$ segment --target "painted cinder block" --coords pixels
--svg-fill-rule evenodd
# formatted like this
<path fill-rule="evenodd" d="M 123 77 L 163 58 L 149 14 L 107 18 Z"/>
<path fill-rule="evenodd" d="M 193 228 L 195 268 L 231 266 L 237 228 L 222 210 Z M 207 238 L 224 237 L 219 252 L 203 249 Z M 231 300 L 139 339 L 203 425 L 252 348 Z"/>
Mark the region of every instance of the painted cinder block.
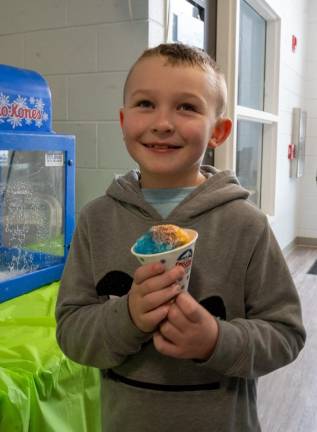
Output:
<path fill-rule="evenodd" d="M 105 72 L 105 73 L 78 75 L 73 75 L 69 77 L 69 120 L 92 120 L 96 121 L 109 120 L 118 120 L 118 109 L 122 103 L 122 86 L 127 73 L 115 72 Z"/>
<path fill-rule="evenodd" d="M 52 76 L 46 76 L 45 77 L 49 84 L 51 90 L 53 106 L 53 116 L 54 120 L 67 120 L 68 116 L 67 112 L 68 110 L 68 95 L 67 76 L 62 75 Z"/>
<path fill-rule="evenodd" d="M 45 31 L 30 33 L 25 36 L 25 47 L 26 67 L 31 67 L 44 74 L 69 74 L 96 71 L 97 59 L 97 48 L 96 41 L 97 35 L 94 28 L 86 27 L 80 28 L 73 28 Z"/>
<path fill-rule="evenodd" d="M 127 70 L 129 69 L 136 59 L 148 46 L 148 21 L 133 21 L 131 22 L 123 22 L 103 25 L 98 31 L 98 70 L 102 71 Z"/>
<path fill-rule="evenodd" d="M 24 44 L 23 35 L 17 34 L 12 35 L 0 36 L 0 63 L 18 67 L 23 68 L 25 67 L 24 62 Z"/>
<path fill-rule="evenodd" d="M 148 0 L 131 0 L 131 7 L 132 17 L 130 13 L 129 4 L 127 0 L 68 0 L 68 25 L 92 24 L 127 21 L 132 19 L 135 20 L 140 20 L 148 18 Z"/>
<path fill-rule="evenodd" d="M 79 168 L 97 168 L 97 139 L 96 134 L 97 126 L 95 122 L 90 123 L 84 122 L 53 122 L 54 129 L 57 133 L 61 133 L 72 134 L 76 136 L 76 166 Z"/>
<path fill-rule="evenodd" d="M 126 149 L 122 136 L 122 132 L 118 121 L 116 122 L 109 122 L 99 123 L 97 129 L 97 139 L 98 161 L 98 167 L 107 169 L 120 168 L 118 169 L 136 168 L 137 164 L 130 156 Z"/>
<path fill-rule="evenodd" d="M 116 174 L 122 173 L 126 170 L 117 170 L 113 169 L 99 170 L 88 169 L 78 168 L 76 172 L 76 186 L 81 192 L 78 196 L 76 204 L 77 212 L 86 204 L 93 199 L 98 197 L 104 195 L 106 189 L 110 184 Z"/>
<path fill-rule="evenodd" d="M 67 13 L 66 15 L 67 0 L 29 0 L 25 1 L 17 0 L 12 0 L 8 1 L 1 1 L 0 18 L 0 34 L 24 33 L 24 32 L 62 27 L 66 25 Z"/>

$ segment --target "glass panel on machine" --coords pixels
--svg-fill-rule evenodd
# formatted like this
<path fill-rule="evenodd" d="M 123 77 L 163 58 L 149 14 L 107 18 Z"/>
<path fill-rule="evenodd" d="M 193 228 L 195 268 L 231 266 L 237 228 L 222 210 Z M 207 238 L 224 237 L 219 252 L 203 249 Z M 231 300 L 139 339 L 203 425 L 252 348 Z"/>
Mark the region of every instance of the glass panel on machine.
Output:
<path fill-rule="evenodd" d="M 262 166 L 262 154 L 263 132 L 263 124 L 255 122 L 239 120 L 237 124 L 237 159 L 236 170 L 237 176 L 242 186 L 249 190 L 250 194 L 250 200 L 254 202 L 259 208 L 261 204 L 261 188 Z"/>
<path fill-rule="evenodd" d="M 63 262 L 64 256 L 64 214 L 63 209 L 65 184 L 64 163 L 64 152 L 14 151 L 2 150 L 0 156 L 0 280 L 10 279 L 18 275 L 31 272 L 56 264 Z"/>

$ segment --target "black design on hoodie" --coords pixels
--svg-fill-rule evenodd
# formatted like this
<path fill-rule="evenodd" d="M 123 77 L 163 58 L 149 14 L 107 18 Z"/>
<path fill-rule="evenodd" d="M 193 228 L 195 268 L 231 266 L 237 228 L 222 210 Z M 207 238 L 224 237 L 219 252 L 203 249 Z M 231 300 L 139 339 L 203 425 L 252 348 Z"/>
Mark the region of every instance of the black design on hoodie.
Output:
<path fill-rule="evenodd" d="M 128 293 L 130 289 L 133 282 L 133 278 L 128 274 L 124 272 L 115 270 L 108 273 L 103 277 L 101 279 L 97 284 L 96 289 L 98 296 L 103 296 L 107 295 L 118 296 L 120 297 Z"/>
<path fill-rule="evenodd" d="M 223 299 L 219 296 L 212 296 L 200 301 L 201 305 L 217 318 L 224 320 L 226 320 L 226 310 L 225 305 Z"/>

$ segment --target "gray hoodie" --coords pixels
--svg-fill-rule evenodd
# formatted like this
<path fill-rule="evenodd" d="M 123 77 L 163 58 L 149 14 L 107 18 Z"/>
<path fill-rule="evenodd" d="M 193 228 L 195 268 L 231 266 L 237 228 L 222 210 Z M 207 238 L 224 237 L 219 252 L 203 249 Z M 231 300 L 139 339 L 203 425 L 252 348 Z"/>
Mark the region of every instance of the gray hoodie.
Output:
<path fill-rule="evenodd" d="M 256 379 L 293 361 L 303 346 L 305 338 L 298 295 L 280 249 L 269 226 L 266 216 L 247 200 L 249 194 L 239 184 L 235 176 L 229 171 L 220 172 L 213 168 L 204 166 L 202 170 L 207 179 L 180 203 L 165 220 L 151 205 L 144 201 L 136 170 L 115 179 L 104 196 L 92 201 L 81 212 L 61 283 L 57 306 L 57 339 L 64 353 L 77 362 L 99 368 L 101 372 L 103 430 L 109 432 L 193 432 L 260 432 L 256 406 Z M 219 320 L 219 337 L 213 354 L 207 361 L 179 360 L 162 355 L 155 350 L 151 335 L 145 334 L 136 328 L 130 318 L 127 305 L 127 295 L 132 283 L 134 273 L 139 264 L 129 251 L 136 239 L 154 224 L 169 223 L 198 230 L 199 236 L 196 246 L 189 288 L 189 293 Z"/>

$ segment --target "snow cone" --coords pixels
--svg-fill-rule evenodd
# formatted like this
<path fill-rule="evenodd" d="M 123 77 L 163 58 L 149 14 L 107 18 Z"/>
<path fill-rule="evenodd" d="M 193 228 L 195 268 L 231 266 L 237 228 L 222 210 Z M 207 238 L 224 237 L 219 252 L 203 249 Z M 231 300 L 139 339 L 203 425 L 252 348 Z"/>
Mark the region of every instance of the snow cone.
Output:
<path fill-rule="evenodd" d="M 189 282 L 195 246 L 198 235 L 197 231 L 190 229 L 184 229 L 174 225 L 167 224 L 163 225 L 155 225 L 148 231 L 138 239 L 131 249 L 132 254 L 135 255 L 141 264 L 160 262 L 165 265 L 166 271 L 177 265 L 183 266 L 185 272 L 184 276 L 180 283 L 182 289 L 187 290 Z"/>

